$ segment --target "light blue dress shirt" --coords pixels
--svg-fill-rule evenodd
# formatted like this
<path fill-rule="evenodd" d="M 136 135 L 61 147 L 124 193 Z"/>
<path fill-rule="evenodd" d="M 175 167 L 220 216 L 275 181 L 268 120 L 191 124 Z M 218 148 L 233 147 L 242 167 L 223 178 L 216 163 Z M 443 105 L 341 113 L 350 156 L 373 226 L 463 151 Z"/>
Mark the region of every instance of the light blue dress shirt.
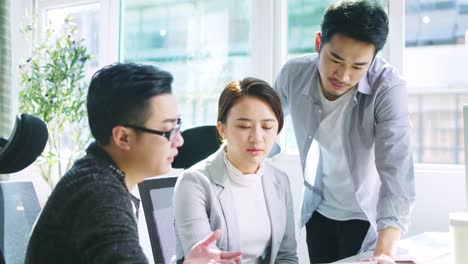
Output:
<path fill-rule="evenodd" d="M 372 249 L 375 245 L 378 230 L 391 226 L 399 228 L 404 234 L 407 230 L 415 197 L 414 172 L 410 139 L 411 131 L 408 108 L 408 99 L 405 82 L 395 69 L 382 59 L 376 57 L 359 83 L 355 92 L 353 102 L 347 105 L 345 111 L 348 116 L 344 120 L 342 138 L 343 146 L 353 184 L 355 195 L 360 207 L 367 217 L 371 226 L 362 244 L 361 251 Z M 281 97 L 285 113 L 291 115 L 300 156 L 305 185 L 301 215 L 301 228 L 305 225 L 321 201 L 322 191 L 321 158 L 318 149 L 318 144 L 314 138 L 320 124 L 322 108 L 318 83 L 318 53 L 291 59 L 282 69 L 274 86 Z M 311 157 L 307 157 L 308 153 L 317 153 Z"/>

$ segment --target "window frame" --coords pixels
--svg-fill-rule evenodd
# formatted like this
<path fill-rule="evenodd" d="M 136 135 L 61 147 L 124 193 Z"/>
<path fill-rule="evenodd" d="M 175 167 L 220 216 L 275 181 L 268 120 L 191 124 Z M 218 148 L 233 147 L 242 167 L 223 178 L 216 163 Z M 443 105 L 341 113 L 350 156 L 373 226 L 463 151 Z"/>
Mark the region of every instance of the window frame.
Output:
<path fill-rule="evenodd" d="M 287 59 L 287 22 L 287 0 L 257 0 L 252 2 L 252 27 L 251 31 L 252 53 L 252 75 L 263 79 L 273 85 L 277 74 Z M 122 29 L 121 16 L 122 0 L 117 1 L 113 0 L 40 0 L 35 2 L 36 8 L 39 12 L 41 26 L 45 25 L 46 9 L 70 7 L 84 4 L 101 3 L 101 14 L 102 22 L 99 29 L 99 67 L 120 61 L 121 57 L 119 53 L 121 42 L 120 33 Z M 381 55 L 385 58 L 399 71 L 403 73 L 403 60 L 405 45 L 405 5 L 404 0 L 385 0 L 385 6 L 388 12 L 390 29 L 387 43 L 383 50 Z M 443 171 L 459 173 L 465 170 L 465 165 L 439 164 L 416 164 L 415 169 L 420 172 L 431 171 Z M 279 143 L 284 149 L 285 136 L 283 132 L 279 137 Z"/>
<path fill-rule="evenodd" d="M 405 46 L 405 4 L 404 0 L 385 0 L 385 5 L 388 10 L 389 22 L 389 27 L 390 29 L 387 44 L 383 51 L 384 56 L 400 73 L 404 72 L 404 63 L 403 65 Z M 454 174 L 465 173 L 465 165 L 461 164 L 448 164 L 438 163 L 434 164 L 430 163 L 415 163 L 415 174 L 441 173 L 442 172 Z M 467 161 L 466 154 L 465 156 L 465 164 Z M 466 181 L 468 182 L 468 176 Z M 467 188 L 468 190 L 468 183 Z"/>
<path fill-rule="evenodd" d="M 47 24 L 46 18 L 47 10 L 51 9 L 64 8 L 88 4 L 100 3 L 100 16 L 102 20 L 99 27 L 99 52 L 98 56 L 99 68 L 112 63 L 118 62 L 120 57 L 119 54 L 121 19 L 120 20 L 121 12 L 121 1 L 109 0 L 40 0 L 35 2 L 35 9 L 38 10 L 38 32 L 43 32 L 43 29 Z M 35 33 L 35 40 L 39 36 Z M 117 27 L 113 25 L 118 25 Z"/>

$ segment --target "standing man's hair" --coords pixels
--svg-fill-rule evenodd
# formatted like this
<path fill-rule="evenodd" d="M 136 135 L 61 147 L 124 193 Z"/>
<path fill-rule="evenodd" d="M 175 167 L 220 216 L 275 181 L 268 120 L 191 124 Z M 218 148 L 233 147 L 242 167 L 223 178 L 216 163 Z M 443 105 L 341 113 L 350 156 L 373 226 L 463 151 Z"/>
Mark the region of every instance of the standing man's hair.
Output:
<path fill-rule="evenodd" d="M 101 146 L 108 145 L 110 139 L 113 127 L 122 124 L 129 123 L 137 125 L 143 125 L 149 116 L 150 100 L 153 96 L 172 93 L 171 85 L 173 80 L 172 74 L 152 66 L 127 63 L 118 63 L 106 67 L 98 71 L 93 76 L 89 88 L 87 99 L 87 103 L 88 119 L 92 135 Z"/>
<path fill-rule="evenodd" d="M 382 6 L 375 0 L 339 0 L 332 4 L 325 12 L 321 25 L 321 46 L 331 40 L 334 34 L 341 34 L 363 42 L 372 43 L 375 47 L 375 54 L 382 49 L 386 41 L 389 29 L 388 26 L 388 18 Z"/>

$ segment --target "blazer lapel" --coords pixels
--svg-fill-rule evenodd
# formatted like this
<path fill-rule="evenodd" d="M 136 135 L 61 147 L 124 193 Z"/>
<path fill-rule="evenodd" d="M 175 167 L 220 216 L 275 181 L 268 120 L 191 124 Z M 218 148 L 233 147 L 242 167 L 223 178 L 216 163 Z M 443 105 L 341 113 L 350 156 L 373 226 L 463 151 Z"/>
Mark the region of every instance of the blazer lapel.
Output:
<path fill-rule="evenodd" d="M 211 178 L 214 184 L 215 191 L 220 203 L 227 229 L 222 231 L 226 233 L 227 241 L 221 241 L 220 247 L 225 248 L 230 251 L 240 251 L 240 242 L 239 227 L 237 221 L 237 217 L 234 204 L 231 186 L 231 182 L 230 182 L 224 161 L 224 146 L 221 147 L 212 157 L 208 162 L 208 167 Z M 227 243 L 224 245 L 221 243 Z"/>
<path fill-rule="evenodd" d="M 271 228 L 271 252 L 270 261 L 272 264 L 271 260 L 276 258 L 282 238 L 284 233 L 285 219 L 285 211 L 283 199 L 281 191 L 281 187 L 277 181 L 273 171 L 270 165 L 265 162 L 264 173 L 262 177 L 262 181 L 265 199 L 269 215 Z"/>

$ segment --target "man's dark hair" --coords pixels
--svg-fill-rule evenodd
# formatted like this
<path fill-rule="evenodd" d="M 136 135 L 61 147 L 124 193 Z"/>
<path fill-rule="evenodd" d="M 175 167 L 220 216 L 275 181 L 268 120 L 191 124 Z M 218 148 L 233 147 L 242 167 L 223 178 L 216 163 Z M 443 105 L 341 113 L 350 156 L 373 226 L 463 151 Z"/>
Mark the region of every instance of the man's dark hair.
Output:
<path fill-rule="evenodd" d="M 143 125 L 147 119 L 150 112 L 149 102 L 152 97 L 163 94 L 167 94 L 172 92 L 171 86 L 173 79 L 171 74 L 152 66 L 129 63 L 117 63 L 103 68 L 94 74 L 90 83 L 87 98 L 87 103 L 88 119 L 92 135 L 101 146 L 108 145 L 112 133 L 112 129 L 117 125 L 129 123 L 137 125 Z"/>
<path fill-rule="evenodd" d="M 321 25 L 321 46 L 328 42 L 336 34 L 341 34 L 363 42 L 372 43 L 375 47 L 375 54 L 382 49 L 386 41 L 389 29 L 388 24 L 388 18 L 382 6 L 375 0 L 339 0 L 332 4 L 325 12 Z"/>

